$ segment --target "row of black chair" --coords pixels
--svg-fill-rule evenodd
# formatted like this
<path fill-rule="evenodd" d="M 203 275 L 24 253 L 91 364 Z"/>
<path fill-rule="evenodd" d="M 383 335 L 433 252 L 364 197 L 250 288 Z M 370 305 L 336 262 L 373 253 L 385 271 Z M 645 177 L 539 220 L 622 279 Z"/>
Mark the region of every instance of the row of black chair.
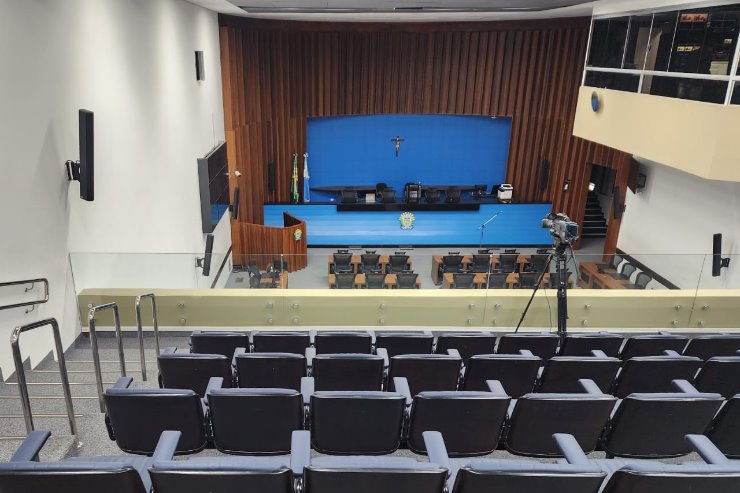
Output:
<path fill-rule="evenodd" d="M 475 273 L 469 272 L 456 272 L 452 274 L 453 280 L 451 287 L 458 289 L 470 289 L 475 288 Z M 486 275 L 485 286 L 488 289 L 504 289 L 508 288 L 508 281 L 509 273 L 503 272 L 492 272 Z M 536 272 L 522 272 L 517 275 L 517 280 L 513 287 L 524 289 L 532 289 L 536 287 L 540 279 L 541 274 Z M 559 286 L 560 275 L 557 273 L 551 273 L 546 284 L 542 284 L 541 287 L 548 287 L 556 290 Z M 569 282 L 571 272 L 566 272 L 565 276 L 566 282 Z"/>
<path fill-rule="evenodd" d="M 622 286 L 627 289 L 646 289 L 646 287 L 653 279 L 649 273 L 642 271 L 638 271 L 638 267 L 625 260 L 620 255 L 613 255 L 609 263 L 596 264 L 599 272 L 606 274 L 617 280 L 629 280 L 634 273 L 637 272 L 634 283 Z M 619 267 L 621 263 L 621 268 Z"/>
<path fill-rule="evenodd" d="M 358 266 L 358 273 L 379 273 L 383 272 L 383 267 L 380 263 L 380 255 L 374 252 L 368 252 L 360 255 L 360 263 Z M 353 254 L 347 252 L 345 253 L 333 253 L 333 260 L 332 273 L 338 274 L 355 272 L 352 262 Z M 409 259 L 409 256 L 403 252 L 396 252 L 389 256 L 388 262 L 385 267 L 385 273 L 400 273 L 406 271 Z"/>
<path fill-rule="evenodd" d="M 395 288 L 402 289 L 413 289 L 417 288 L 416 282 L 419 275 L 411 271 L 404 271 L 396 275 Z M 352 289 L 357 287 L 357 274 L 351 273 L 339 273 L 335 275 L 335 287 L 339 289 Z M 382 273 L 369 273 L 364 274 L 365 282 L 363 287 L 370 289 L 380 289 L 385 288 L 386 274 Z"/>

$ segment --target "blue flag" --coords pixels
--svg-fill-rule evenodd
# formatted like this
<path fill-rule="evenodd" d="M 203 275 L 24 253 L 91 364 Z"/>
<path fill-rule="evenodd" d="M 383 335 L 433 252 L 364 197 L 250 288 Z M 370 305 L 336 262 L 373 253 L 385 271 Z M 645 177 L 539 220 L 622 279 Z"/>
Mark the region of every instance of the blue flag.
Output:
<path fill-rule="evenodd" d="M 310 191 L 309 182 L 310 178 L 308 168 L 308 154 L 306 153 L 302 156 L 304 157 L 303 180 L 303 202 L 305 203 L 310 202 Z"/>

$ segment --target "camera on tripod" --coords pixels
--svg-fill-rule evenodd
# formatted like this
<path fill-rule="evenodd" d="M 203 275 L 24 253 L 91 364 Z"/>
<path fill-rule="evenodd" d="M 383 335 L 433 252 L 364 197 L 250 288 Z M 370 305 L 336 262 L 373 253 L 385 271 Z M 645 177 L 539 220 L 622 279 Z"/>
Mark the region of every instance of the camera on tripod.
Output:
<path fill-rule="evenodd" d="M 555 247 L 562 245 L 571 245 L 577 241 L 579 237 L 579 228 L 578 224 L 574 222 L 564 213 L 551 213 L 545 218 L 541 220 L 541 227 L 548 229 L 554 240 Z"/>

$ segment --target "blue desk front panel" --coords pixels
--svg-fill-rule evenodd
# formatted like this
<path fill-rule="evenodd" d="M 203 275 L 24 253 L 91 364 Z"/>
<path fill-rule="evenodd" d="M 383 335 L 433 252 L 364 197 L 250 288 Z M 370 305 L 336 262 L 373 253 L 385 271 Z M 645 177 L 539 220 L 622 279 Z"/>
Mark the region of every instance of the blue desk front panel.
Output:
<path fill-rule="evenodd" d="M 503 212 L 484 228 L 483 245 L 548 245 L 553 242 L 549 232 L 540 226 L 541 221 L 551 210 L 551 203 L 538 204 L 482 204 L 479 211 L 414 211 L 415 219 L 413 230 L 400 229 L 399 212 L 372 211 L 352 212 L 337 212 L 334 204 L 264 205 L 264 225 L 283 227 L 283 211 L 307 222 L 307 241 L 309 246 L 352 245 L 478 245 L 480 241 L 480 225 L 499 211 Z"/>

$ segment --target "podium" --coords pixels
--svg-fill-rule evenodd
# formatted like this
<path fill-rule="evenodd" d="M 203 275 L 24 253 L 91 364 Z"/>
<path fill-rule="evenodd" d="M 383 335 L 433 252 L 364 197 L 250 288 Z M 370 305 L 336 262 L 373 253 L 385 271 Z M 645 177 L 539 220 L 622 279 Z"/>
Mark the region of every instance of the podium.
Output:
<path fill-rule="evenodd" d="M 281 260 L 287 263 L 287 272 L 293 272 L 305 268 L 307 264 L 306 222 L 290 214 L 283 212 L 283 227 L 275 227 L 237 221 L 231 221 L 233 265 L 239 267 L 244 267 L 254 265 L 264 270 L 274 260 Z"/>

